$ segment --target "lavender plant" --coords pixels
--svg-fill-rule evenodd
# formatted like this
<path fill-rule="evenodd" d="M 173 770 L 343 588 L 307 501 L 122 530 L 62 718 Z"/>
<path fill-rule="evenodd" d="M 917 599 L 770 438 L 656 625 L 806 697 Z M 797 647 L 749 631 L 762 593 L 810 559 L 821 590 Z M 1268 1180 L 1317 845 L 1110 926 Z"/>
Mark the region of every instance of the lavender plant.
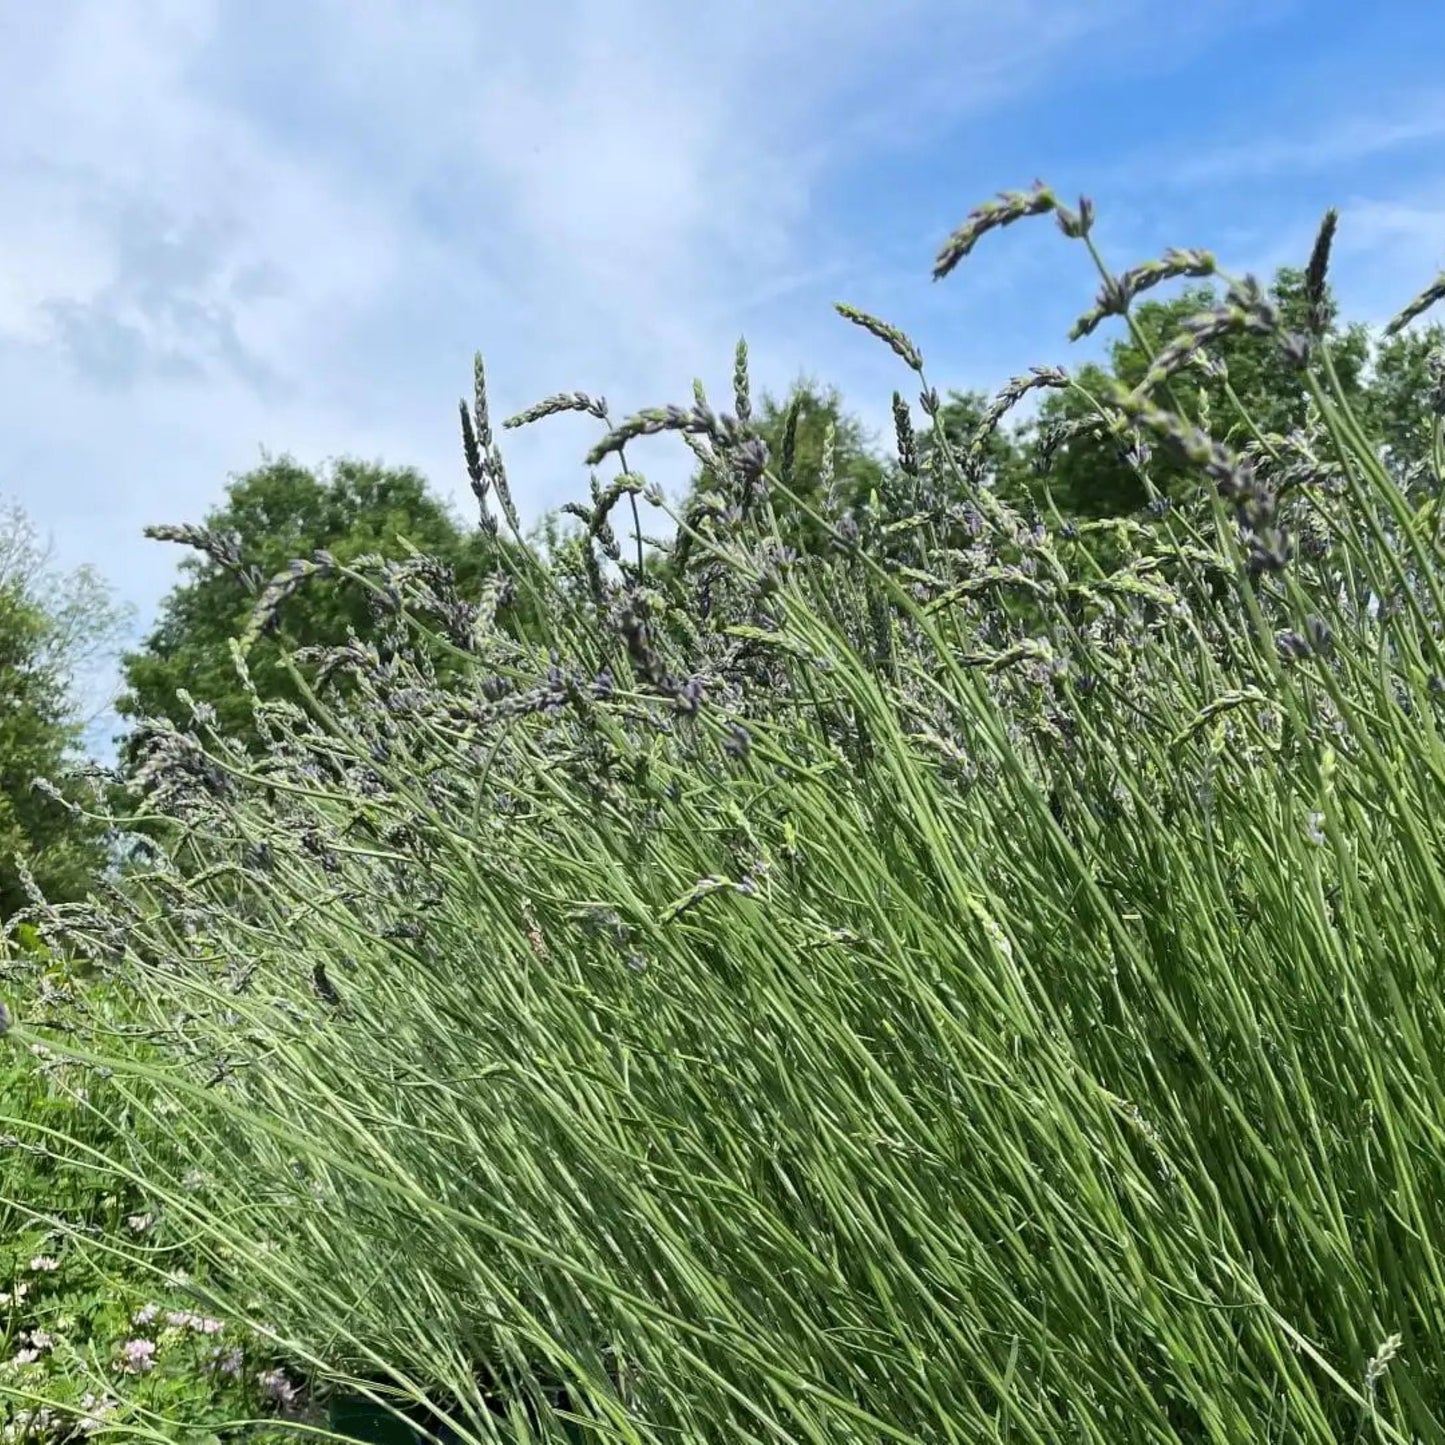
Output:
<path fill-rule="evenodd" d="M 1197 494 L 1103 523 L 1024 513 L 978 483 L 986 436 L 1029 387 L 1075 385 L 1055 368 L 1008 385 L 966 450 L 948 441 L 920 348 L 885 322 L 844 307 L 911 371 L 934 439 L 923 468 L 907 402 L 895 402 L 901 479 L 856 513 L 810 507 L 752 427 L 745 351 L 738 352 L 730 414 L 703 397 L 612 422 L 604 403 L 565 393 L 513 420 L 582 409 L 605 428 L 587 463 L 621 465 L 578 509 L 566 567 L 536 565 L 469 600 L 430 566 L 305 559 L 260 595 L 258 612 L 321 569 L 373 593 L 395 632 L 385 655 L 361 638 L 292 669 L 300 704 L 253 699 L 264 750 L 243 749 L 198 708 L 190 728 L 154 727 L 135 808 L 177 821 L 185 868 L 163 847 L 112 896 L 28 912 L 53 949 L 92 961 L 126 1002 L 56 1022 L 37 1009 L 19 950 L 6 954 L 11 1046 L 42 1042 L 76 1070 L 101 1069 L 135 1120 L 183 1119 L 186 1165 L 216 1181 L 216 1204 L 188 1191 L 165 1127 L 136 1128 L 104 1162 L 213 1265 L 199 1305 L 268 1342 L 315 1401 L 349 1390 L 447 1440 L 1048 1442 L 1419 1441 L 1445 1431 L 1445 1153 L 1441 1146 L 1442 703 L 1439 471 L 1403 490 L 1348 405 L 1321 338 L 1286 333 L 1252 280 L 1228 278 L 1227 301 L 1157 347 L 1144 385 L 1088 400 L 1146 481 L 1157 449 L 1187 462 Z M 1176 383 L 1233 327 L 1273 338 L 1306 374 L 1314 409 L 1306 429 L 1226 443 Z M 1093 247 L 1091 203 L 1068 210 L 1042 185 L 976 211 L 941 251 L 935 274 L 949 275 L 989 230 L 1045 213 L 1095 257 L 1104 284 L 1085 331 L 1161 280 L 1218 272 L 1206 252 L 1177 252 L 1114 275 Z M 694 447 L 712 482 L 648 567 L 637 498 L 669 510 L 620 454 L 667 431 Z M 475 489 L 514 518 L 479 365 L 463 443 Z M 498 589 L 527 584 L 546 608 L 548 644 L 509 639 L 491 624 Z M 775 498 L 807 513 L 830 546 L 798 555 L 779 535 Z M 66 1246 L 146 1262 L 134 1240 L 75 1237 Z M 627 498 L 635 557 L 610 520 Z M 1309 273 L 1323 286 L 1332 217 Z"/>

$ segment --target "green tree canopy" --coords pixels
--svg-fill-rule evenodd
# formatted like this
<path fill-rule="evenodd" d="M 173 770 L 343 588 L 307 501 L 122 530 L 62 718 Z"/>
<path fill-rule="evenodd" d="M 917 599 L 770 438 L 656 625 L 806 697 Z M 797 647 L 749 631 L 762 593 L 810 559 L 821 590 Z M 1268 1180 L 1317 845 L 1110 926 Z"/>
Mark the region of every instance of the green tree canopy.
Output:
<path fill-rule="evenodd" d="M 1369 434 L 1380 439 L 1385 446 L 1387 461 L 1399 481 L 1405 481 L 1428 459 L 1434 418 L 1445 413 L 1445 327 L 1436 324 L 1385 338 L 1374 348 L 1361 407 L 1362 419 Z"/>
<path fill-rule="evenodd" d="M 417 471 L 345 459 L 320 476 L 287 457 L 270 461 L 230 483 L 225 503 L 207 517 L 198 540 L 209 543 L 181 562 L 183 577 L 163 601 L 156 626 L 143 645 L 123 658 L 126 690 L 117 707 L 124 718 L 158 717 L 184 724 L 188 712 L 176 696 L 179 688 L 214 708 L 221 731 L 250 743 L 257 740 L 250 704 L 235 672 L 228 644 L 247 627 L 257 602 L 258 589 L 292 563 L 325 549 L 343 566 L 369 555 L 400 561 L 410 554 L 401 539 L 450 568 L 462 598 L 474 597 L 514 544 L 481 529 L 464 527 L 445 504 L 431 496 Z M 294 687 L 281 662 L 285 651 L 298 646 L 339 646 L 350 633 L 372 638 L 378 627 L 366 590 L 344 579 L 317 575 L 279 606 L 276 633 L 259 638 L 248 661 L 254 681 L 264 697 L 293 698 Z M 129 756 L 136 733 L 123 740 Z"/>
<path fill-rule="evenodd" d="M 107 860 L 105 829 L 73 811 L 75 804 L 95 804 L 69 777 L 72 765 L 79 761 L 85 729 L 93 711 L 84 705 L 83 674 L 117 647 L 127 619 L 91 568 L 58 574 L 24 514 L 13 508 L 0 515 L 0 922 L 28 903 L 15 857 L 19 854 L 50 902 L 82 899 Z M 36 778 L 49 779 L 59 795 L 32 786 Z"/>
<path fill-rule="evenodd" d="M 1027 430 L 1027 447 L 1038 464 L 1012 477 L 1014 484 L 1041 499 L 1046 493 L 1063 515 L 1091 517 L 1119 516 L 1140 509 L 1148 499 L 1143 485 L 1116 438 L 1069 427 L 1094 414 L 1091 398 L 1104 399 L 1110 379 L 1132 388 L 1144 379 L 1152 360 L 1130 332 L 1111 345 L 1106 363 L 1087 363 L 1075 372 L 1076 387 L 1049 392 Z M 1207 354 L 1224 365 L 1220 372 L 1191 368 L 1175 376 L 1160 399 L 1194 421 L 1206 423 L 1218 440 L 1241 444 L 1252 435 L 1235 398 L 1260 432 L 1285 434 L 1305 422 L 1308 392 L 1303 377 L 1286 362 L 1277 337 L 1238 331 L 1210 343 Z M 1172 299 L 1143 301 L 1130 310 L 1139 331 L 1156 354 L 1179 334 L 1188 318 L 1220 305 L 1220 293 L 1210 285 L 1189 287 Z M 1367 330 L 1358 324 L 1340 327 L 1335 302 L 1328 300 L 1325 336 L 1347 396 L 1361 399 L 1370 347 Z M 1281 268 L 1268 293 L 1287 331 L 1304 330 L 1307 306 L 1303 270 Z M 1155 454 L 1149 471 L 1160 491 L 1177 500 L 1198 487 L 1185 465 L 1176 458 Z M 1067 440 L 1054 449 L 1051 435 L 1061 426 L 1071 430 Z"/>

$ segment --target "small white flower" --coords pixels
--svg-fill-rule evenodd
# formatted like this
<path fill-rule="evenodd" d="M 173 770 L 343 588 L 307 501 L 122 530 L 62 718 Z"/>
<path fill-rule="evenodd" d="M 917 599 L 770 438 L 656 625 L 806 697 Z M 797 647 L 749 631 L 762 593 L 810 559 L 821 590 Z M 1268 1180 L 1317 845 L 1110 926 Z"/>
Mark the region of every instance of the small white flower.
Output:
<path fill-rule="evenodd" d="M 103 1428 L 104 1418 L 117 1408 L 118 1402 L 111 1398 L 99 1396 L 88 1391 L 81 1399 L 81 1408 L 87 1413 L 78 1421 L 82 1431 L 88 1434 L 96 1432 Z"/>
<path fill-rule="evenodd" d="M 298 1393 L 296 1388 L 281 1371 L 275 1369 L 258 1373 L 257 1380 L 267 1395 L 284 1409 L 288 1409 L 296 1403 Z"/>
<path fill-rule="evenodd" d="M 152 1227 L 154 1219 L 150 1213 L 128 1215 L 126 1219 L 127 1226 L 134 1232 L 138 1234 L 144 1233 Z"/>
<path fill-rule="evenodd" d="M 111 1413 L 118 1408 L 119 1401 L 107 1396 L 99 1396 L 92 1392 L 87 1392 L 82 1396 L 81 1403 L 82 1407 L 90 1411 L 98 1413 Z"/>
<path fill-rule="evenodd" d="M 59 1263 L 54 1257 L 39 1255 L 31 1259 L 29 1266 L 30 1272 L 55 1272 L 59 1267 Z"/>
<path fill-rule="evenodd" d="M 239 1379 L 244 1365 L 244 1357 L 242 1349 L 238 1347 L 218 1347 L 212 1352 L 211 1363 L 216 1372 L 232 1379 Z"/>
<path fill-rule="evenodd" d="M 1372 1394 L 1394 1358 L 1399 1353 L 1403 1336 L 1397 1333 L 1388 1337 L 1378 1348 L 1375 1354 L 1367 1363 L 1365 1375 L 1365 1389 Z"/>

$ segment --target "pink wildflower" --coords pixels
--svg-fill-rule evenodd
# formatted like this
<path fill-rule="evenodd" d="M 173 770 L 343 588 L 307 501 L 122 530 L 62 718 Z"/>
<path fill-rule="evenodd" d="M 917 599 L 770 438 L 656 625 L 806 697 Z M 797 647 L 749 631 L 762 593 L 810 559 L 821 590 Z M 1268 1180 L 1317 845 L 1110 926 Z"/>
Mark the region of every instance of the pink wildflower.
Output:
<path fill-rule="evenodd" d="M 143 1339 L 132 1339 L 124 1345 L 119 1368 L 126 1374 L 139 1374 L 146 1373 L 154 1367 L 156 1347 L 154 1342 Z"/>

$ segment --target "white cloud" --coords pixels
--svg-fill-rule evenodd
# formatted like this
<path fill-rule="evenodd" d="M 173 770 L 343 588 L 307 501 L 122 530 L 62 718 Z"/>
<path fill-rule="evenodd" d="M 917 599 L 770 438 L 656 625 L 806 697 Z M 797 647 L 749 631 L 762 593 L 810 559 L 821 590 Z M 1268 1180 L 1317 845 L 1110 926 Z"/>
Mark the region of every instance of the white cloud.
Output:
<path fill-rule="evenodd" d="M 975 108 L 1052 62 L 1060 46 L 1129 7 L 911 0 L 887 8 L 857 0 L 822 7 L 797 0 L 678 6 L 660 0 L 479 6 L 454 0 L 333 0 L 303 8 L 282 0 L 54 0 L 45 7 L 8 7 L 0 24 L 0 87 L 23 124 L 0 135 L 0 489 L 17 497 L 73 561 L 99 560 L 125 593 L 147 606 L 170 575 L 175 555 L 139 537 L 145 522 L 197 517 L 219 499 L 227 473 L 256 464 L 259 443 L 309 462 L 342 450 L 420 465 L 466 506 L 455 450 L 455 397 L 466 389 L 473 346 L 486 352 L 499 415 L 564 386 L 607 392 L 618 411 L 685 395 L 699 365 L 723 386 L 734 337 L 748 329 L 761 382 L 783 385 L 803 366 L 821 366 L 842 385 L 880 374 L 825 305 L 858 275 L 858 256 L 815 215 L 815 188 L 842 151 Z M 524 511 L 556 503 L 586 486 L 578 461 L 591 437 L 562 423 L 506 439 Z M 641 464 L 667 482 L 684 474 L 687 453 L 653 448 Z"/>

